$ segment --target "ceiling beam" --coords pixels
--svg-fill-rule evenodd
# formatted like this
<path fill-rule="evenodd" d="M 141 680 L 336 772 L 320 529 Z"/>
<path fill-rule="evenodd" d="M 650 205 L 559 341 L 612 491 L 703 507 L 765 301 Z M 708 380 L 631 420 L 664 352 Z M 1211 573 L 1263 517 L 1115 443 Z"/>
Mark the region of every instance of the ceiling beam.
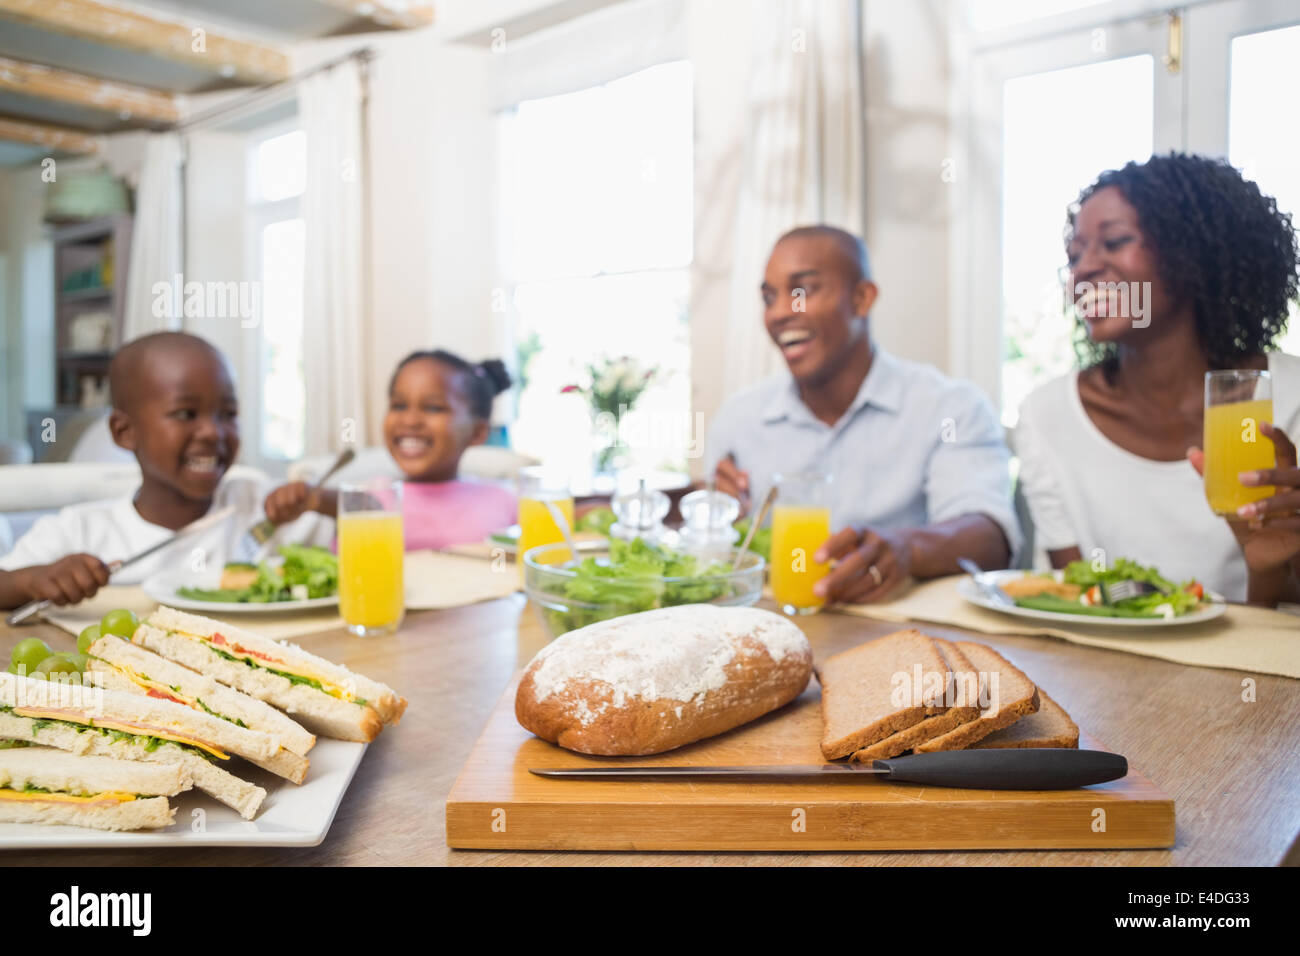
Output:
<path fill-rule="evenodd" d="M 182 22 L 168 20 L 98 0 L 0 0 L 0 17 L 49 31 L 131 51 L 149 54 L 244 83 L 259 84 L 284 80 L 290 76 L 290 60 L 287 54 L 275 47 L 221 35 L 198 21 Z"/>
<path fill-rule="evenodd" d="M 71 104 L 113 114 L 124 120 L 139 120 L 171 125 L 180 121 L 180 110 L 172 94 L 92 77 L 57 68 L 0 57 L 0 89 L 39 99 Z"/>
<path fill-rule="evenodd" d="M 5 141 L 45 147 L 52 151 L 82 154 L 94 154 L 100 151 L 99 137 L 76 130 L 4 117 L 0 117 L 0 141 Z"/>
<path fill-rule="evenodd" d="M 316 0 L 321 4 L 350 13 L 359 18 L 368 20 L 378 25 L 395 29 L 413 29 L 431 25 L 434 19 L 434 5 L 428 0 Z"/>

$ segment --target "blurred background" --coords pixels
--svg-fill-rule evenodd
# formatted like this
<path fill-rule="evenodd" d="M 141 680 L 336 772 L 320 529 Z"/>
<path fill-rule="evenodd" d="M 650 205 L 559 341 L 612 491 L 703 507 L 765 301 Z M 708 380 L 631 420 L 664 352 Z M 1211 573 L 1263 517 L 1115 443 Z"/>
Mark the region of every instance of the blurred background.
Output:
<path fill-rule="evenodd" d="M 104 428 L 107 358 L 122 341 L 159 328 L 182 328 L 208 337 L 228 354 L 239 378 L 244 462 L 283 475 L 292 463 L 351 444 L 376 445 L 391 369 L 410 350 L 436 347 L 508 363 L 517 385 L 497 401 L 494 440 L 525 456 L 577 468 L 606 442 L 592 422 L 590 388 L 606 372 L 650 377 L 635 407 L 642 419 L 618 464 L 627 470 L 698 470 L 703 428 L 723 397 L 780 368 L 761 325 L 758 286 L 772 240 L 792 226 L 824 220 L 865 236 L 881 291 L 872 326 L 885 348 L 977 382 L 1013 428 L 1020 399 L 1073 362 L 1058 276 L 1066 207 L 1102 170 L 1173 149 L 1227 157 L 1290 212 L 1300 210 L 1300 128 L 1284 104 L 1300 85 L 1300 6 L 1291 0 L 1212 0 L 1178 5 L 1134 0 L 450 0 L 431 5 L 397 0 L 153 0 L 142 2 L 0 0 L 0 459 L 8 463 L 120 459 Z M 1300 324 L 1293 323 L 1284 349 L 1300 353 Z"/>

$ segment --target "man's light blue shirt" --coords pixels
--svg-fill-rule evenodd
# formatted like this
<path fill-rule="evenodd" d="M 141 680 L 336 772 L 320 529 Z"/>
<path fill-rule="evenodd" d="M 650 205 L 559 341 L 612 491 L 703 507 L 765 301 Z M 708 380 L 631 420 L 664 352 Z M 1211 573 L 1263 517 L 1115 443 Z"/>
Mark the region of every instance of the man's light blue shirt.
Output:
<path fill-rule="evenodd" d="M 705 453 L 707 474 L 714 474 L 718 461 L 730 451 L 739 468 L 749 473 L 751 499 L 755 508 L 769 488 L 774 474 L 829 470 L 832 476 L 831 502 L 833 531 L 846 527 L 892 530 L 933 524 L 967 514 L 985 514 L 1003 529 L 1013 555 L 1022 541 L 1011 500 L 1008 451 L 1001 426 L 990 404 L 973 384 L 949 378 L 933 367 L 891 356 L 876 345 L 872 364 L 851 406 L 833 426 L 818 420 L 799 397 L 795 382 L 787 372 L 728 398 L 715 416 L 708 431 Z"/>

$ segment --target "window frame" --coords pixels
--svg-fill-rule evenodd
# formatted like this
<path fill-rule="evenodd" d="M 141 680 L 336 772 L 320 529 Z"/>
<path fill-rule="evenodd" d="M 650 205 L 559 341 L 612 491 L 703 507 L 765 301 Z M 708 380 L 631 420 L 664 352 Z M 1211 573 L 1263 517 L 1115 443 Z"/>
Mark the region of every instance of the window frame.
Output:
<path fill-rule="evenodd" d="M 257 177 L 256 151 L 262 142 L 302 129 L 297 115 L 256 128 L 246 136 L 244 155 L 245 159 L 244 224 L 245 275 L 252 281 L 262 282 L 263 230 L 269 225 L 301 218 L 301 194 L 276 200 L 262 200 L 254 194 Z M 241 384 L 256 411 L 253 427 L 247 428 L 249 417 L 244 415 L 244 457 L 251 460 L 264 469 L 283 471 L 296 459 L 267 453 L 263 443 L 264 382 L 266 377 L 264 327 L 260 313 L 256 335 L 243 335 L 242 364 L 248 380 Z"/>

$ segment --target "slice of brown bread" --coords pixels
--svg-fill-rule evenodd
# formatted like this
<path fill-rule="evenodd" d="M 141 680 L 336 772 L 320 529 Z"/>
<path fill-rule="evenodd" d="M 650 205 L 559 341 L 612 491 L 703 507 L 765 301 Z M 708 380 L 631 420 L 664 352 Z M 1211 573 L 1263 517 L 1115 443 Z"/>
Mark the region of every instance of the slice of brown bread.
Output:
<path fill-rule="evenodd" d="M 832 656 L 822 663 L 817 675 L 822 685 L 823 755 L 831 760 L 847 756 L 946 709 L 942 701 L 932 702 L 924 699 L 926 674 L 944 674 L 947 669 L 944 659 L 931 639 L 915 629 L 893 633 Z M 921 700 L 915 692 L 914 675 L 918 666 L 921 679 Z M 898 675 L 906 676 L 905 687 Z"/>
<path fill-rule="evenodd" d="M 853 754 L 851 760 L 864 762 L 896 756 L 914 748 L 918 744 L 953 730 L 960 725 L 975 719 L 981 714 L 978 699 L 978 674 L 969 660 L 952 642 L 942 639 L 932 639 L 943 657 L 948 671 L 945 689 L 946 702 L 950 707 L 945 712 L 924 718 L 919 722 Z"/>
<path fill-rule="evenodd" d="M 914 749 L 916 753 L 966 749 L 995 731 L 1013 724 L 1023 716 L 1037 711 L 1039 707 L 1039 692 L 1030 679 L 993 649 L 979 643 L 960 641 L 956 645 L 980 674 L 980 699 L 988 701 L 989 706 L 983 708 L 978 718 L 961 725 L 951 731 L 917 745 Z"/>
<path fill-rule="evenodd" d="M 977 743 L 972 749 L 1019 748 L 1078 748 L 1079 729 L 1062 707 L 1040 689 L 1040 709 L 1035 713 L 1024 717 L 1008 727 L 993 733 Z"/>

